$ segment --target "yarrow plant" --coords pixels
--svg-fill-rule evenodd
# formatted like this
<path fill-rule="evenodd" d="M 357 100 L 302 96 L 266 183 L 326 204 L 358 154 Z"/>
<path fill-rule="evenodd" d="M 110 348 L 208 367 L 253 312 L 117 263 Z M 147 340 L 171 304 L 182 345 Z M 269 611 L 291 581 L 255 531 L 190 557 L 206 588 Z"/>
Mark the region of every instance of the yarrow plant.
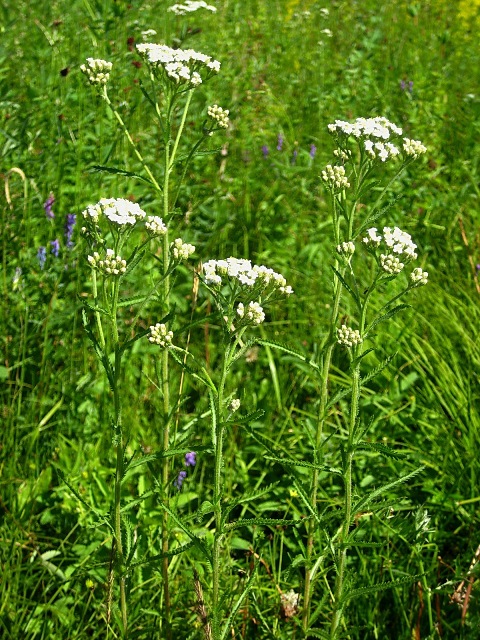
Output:
<path fill-rule="evenodd" d="M 86 261 L 90 266 L 93 304 L 87 305 L 84 316 L 86 329 L 105 370 L 113 396 L 113 444 L 116 460 L 112 515 L 110 527 L 114 537 L 112 571 L 109 581 L 108 620 L 114 595 L 114 583 L 120 584 L 118 601 L 123 636 L 128 634 L 127 577 L 132 554 L 122 510 L 122 483 L 129 466 L 125 462 L 125 448 L 130 434 L 122 420 L 121 394 L 123 358 L 134 342 L 145 335 L 152 350 L 159 349 L 160 353 L 155 358 L 162 405 L 162 434 L 161 471 L 157 492 L 163 513 L 161 528 L 162 597 L 164 637 L 172 638 L 169 581 L 169 492 L 173 484 L 170 478 L 171 457 L 168 453 L 177 435 L 171 431 L 172 412 L 170 361 L 172 357 L 181 367 L 185 366 L 182 348 L 174 343 L 173 316 L 171 312 L 172 272 L 191 258 L 196 248 L 176 234 L 171 238 L 179 212 L 176 206 L 181 188 L 192 159 L 215 132 L 227 128 L 229 121 L 229 111 L 216 105 L 209 108 L 196 140 L 188 147 L 180 165 L 177 160 L 193 94 L 202 85 L 220 71 L 220 62 L 205 54 L 189 49 L 172 48 L 165 44 L 146 42 L 137 46 L 137 52 L 145 62 L 152 88 L 145 85 L 142 90 L 154 107 L 153 121 L 159 125 L 162 148 L 160 167 L 150 166 L 109 95 L 109 79 L 115 68 L 110 61 L 90 58 L 80 67 L 93 89 L 104 101 L 130 145 L 139 164 L 143 180 L 149 184 L 161 205 L 154 215 L 148 215 L 138 203 L 124 198 L 102 198 L 84 209 L 82 233 L 87 246 Z M 129 324 L 128 338 L 119 321 L 119 315 L 125 313 L 122 292 L 133 270 L 149 256 L 159 264 L 158 271 L 151 269 L 153 285 L 149 291 L 139 292 L 127 307 L 139 304 L 139 310 Z M 146 329 L 139 329 L 142 314 L 155 299 L 160 316 Z M 188 2 L 171 8 L 174 13 L 190 12 L 198 8 L 213 9 L 208 4 Z M 174 486 L 180 489 L 186 477 L 184 470 L 177 475 Z M 191 452 L 185 464 L 195 466 L 195 453 Z M 68 233 L 71 238 L 72 218 L 68 224 Z M 45 260 L 43 252 L 39 258 L 42 267 Z M 151 29 L 144 37 L 156 35 Z M 88 319 L 93 315 L 93 326 Z"/>
<path fill-rule="evenodd" d="M 418 259 L 418 251 L 409 234 L 397 227 L 384 227 L 380 231 L 370 223 L 378 219 L 381 213 L 380 207 L 390 185 L 406 166 L 426 152 L 426 148 L 421 142 L 402 137 L 402 129 L 384 117 L 358 118 L 353 122 L 338 120 L 327 126 L 337 146 L 333 153 L 339 164 L 326 166 L 321 175 L 332 204 L 333 242 L 336 249 L 336 260 L 333 269 L 333 296 L 329 332 L 323 346 L 322 357 L 318 368 L 320 389 L 313 461 L 317 467 L 311 474 L 310 503 L 316 513 L 320 475 L 319 466 L 324 455 L 325 429 L 329 398 L 329 375 L 334 349 L 339 347 L 346 351 L 350 362 L 352 381 L 349 410 L 345 418 L 346 442 L 342 446 L 342 474 L 344 489 L 343 519 L 338 533 L 332 538 L 332 534 L 326 534 L 322 542 L 322 531 L 313 519 L 308 524 L 306 552 L 306 567 L 302 619 L 304 631 L 308 636 L 311 626 L 310 609 L 318 563 L 324 561 L 326 549 L 333 549 L 333 564 L 335 572 L 335 582 L 332 586 L 333 606 L 329 636 L 333 640 L 337 638 L 348 598 L 345 593 L 348 550 L 352 540 L 351 529 L 355 512 L 353 473 L 356 451 L 361 445 L 366 432 L 359 409 L 359 401 L 362 384 L 360 369 L 367 345 L 374 343 L 374 327 L 381 321 L 386 321 L 406 306 L 394 303 L 415 288 L 428 282 L 428 273 L 416 266 L 406 279 L 404 274 L 410 263 Z M 394 176 L 385 185 L 371 207 L 357 208 L 370 187 L 377 187 L 382 181 L 377 175 L 383 164 L 401 160 Z M 353 322 L 338 324 L 341 305 L 346 303 L 344 294 L 348 295 L 353 303 L 356 317 Z M 385 296 L 389 286 L 395 287 L 394 292 L 370 318 L 371 300 L 375 291 Z M 371 278 L 367 283 L 362 275 L 365 267 L 356 268 L 357 257 L 362 260 L 369 256 L 374 262 Z M 315 544 L 323 544 L 315 560 Z"/>
<path fill-rule="evenodd" d="M 204 9 L 211 12 L 215 13 L 217 10 L 215 6 L 207 4 L 204 0 L 185 0 L 184 4 L 175 4 L 169 7 L 168 11 L 180 16 L 186 15 L 197 11 L 200 9 Z"/>

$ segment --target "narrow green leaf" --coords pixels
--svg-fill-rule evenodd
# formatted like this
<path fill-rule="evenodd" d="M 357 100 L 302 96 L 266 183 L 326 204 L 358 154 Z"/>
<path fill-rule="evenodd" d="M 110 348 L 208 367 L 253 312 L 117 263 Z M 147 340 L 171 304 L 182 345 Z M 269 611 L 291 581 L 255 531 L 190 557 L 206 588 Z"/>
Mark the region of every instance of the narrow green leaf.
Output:
<path fill-rule="evenodd" d="M 274 461 L 279 463 L 285 466 L 296 467 L 301 467 L 320 470 L 327 471 L 334 474 L 341 475 L 342 473 L 341 469 L 334 468 L 327 465 L 318 465 L 304 461 L 292 460 L 294 459 L 281 458 L 274 456 L 264 456 L 265 459 Z"/>
<path fill-rule="evenodd" d="M 405 304 L 400 304 L 395 307 L 379 317 L 375 319 L 367 329 L 364 335 L 366 335 L 375 328 L 378 324 L 387 320 L 391 318 L 399 312 L 405 309 L 411 308 L 411 305 Z"/>
<path fill-rule="evenodd" d="M 221 631 L 220 640 L 225 640 L 230 633 L 231 628 L 234 620 L 246 596 L 253 586 L 253 582 L 257 571 L 258 563 L 255 563 L 254 567 L 244 588 L 241 594 L 235 603 Z"/>
<path fill-rule="evenodd" d="M 124 513 L 132 509 L 136 506 L 140 504 L 146 499 L 150 497 L 155 494 L 155 491 L 151 490 L 146 492 L 145 492 L 139 497 L 126 503 L 120 510 L 121 513 Z"/>
<path fill-rule="evenodd" d="M 426 574 L 417 574 L 413 575 L 409 575 L 399 579 L 380 583 L 367 587 L 363 587 L 351 590 L 346 592 L 341 599 L 339 605 L 340 607 L 350 599 L 383 591 L 405 585 L 418 580 Z"/>
<path fill-rule="evenodd" d="M 389 356 L 362 378 L 361 381 L 362 386 L 384 370 L 396 356 L 397 352 Z"/>
<path fill-rule="evenodd" d="M 129 569 L 132 569 L 139 566 L 152 565 L 158 565 L 158 561 L 165 558 L 171 558 L 178 555 L 191 548 L 196 544 L 194 540 L 190 540 L 192 541 L 185 543 L 181 546 L 167 552 L 163 552 L 150 557 L 144 560 L 140 561 L 130 564 Z"/>
<path fill-rule="evenodd" d="M 353 298 L 357 305 L 358 306 L 360 306 L 360 302 L 357 295 L 346 281 L 342 274 L 332 265 L 331 267 L 337 277 L 343 286 L 350 294 Z"/>
<path fill-rule="evenodd" d="M 406 454 L 392 449 L 389 447 L 380 443 L 373 443 L 365 441 L 360 441 L 356 446 L 357 449 L 364 450 L 369 449 L 379 453 L 387 457 L 395 459 L 401 459 L 406 457 Z"/>
<path fill-rule="evenodd" d="M 423 465 L 413 471 L 403 476 L 372 491 L 357 502 L 352 508 L 352 513 L 356 513 L 365 509 L 367 505 L 380 496 L 386 493 L 392 489 L 408 481 L 423 471 L 425 467 Z"/>
<path fill-rule="evenodd" d="M 304 522 L 310 517 L 299 519 L 285 519 L 265 518 L 242 519 L 238 520 L 225 525 L 224 532 L 234 530 L 246 526 L 253 526 L 257 525 L 264 526 L 270 526 L 274 527 L 279 526 L 296 525 Z"/>
<path fill-rule="evenodd" d="M 160 503 L 160 507 L 167 512 L 175 523 L 194 543 L 202 552 L 206 560 L 211 567 L 212 565 L 212 559 L 209 551 L 204 542 L 193 533 L 173 511 L 164 503 Z"/>
<path fill-rule="evenodd" d="M 148 179 L 141 175 L 118 168 L 109 166 L 101 165 L 93 165 L 91 168 L 92 171 L 97 172 L 103 172 L 112 174 L 117 175 L 123 175 L 121 176 L 136 178 L 153 186 L 153 184 L 150 179 Z"/>

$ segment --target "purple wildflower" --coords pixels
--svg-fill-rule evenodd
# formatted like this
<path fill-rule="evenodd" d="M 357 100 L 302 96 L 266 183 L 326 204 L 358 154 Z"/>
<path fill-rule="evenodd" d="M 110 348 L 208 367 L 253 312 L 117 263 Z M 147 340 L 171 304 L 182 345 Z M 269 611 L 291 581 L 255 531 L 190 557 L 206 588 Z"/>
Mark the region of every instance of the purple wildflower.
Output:
<path fill-rule="evenodd" d="M 190 466 L 194 467 L 196 464 L 196 452 L 192 451 L 185 454 L 185 466 L 189 467 Z"/>
<path fill-rule="evenodd" d="M 411 94 L 413 91 L 413 83 L 414 85 L 413 81 L 409 81 L 408 85 L 408 89 Z"/>
<path fill-rule="evenodd" d="M 282 150 L 284 138 L 283 137 L 280 133 L 278 136 L 277 147 L 277 151 L 281 151 Z"/>
<path fill-rule="evenodd" d="M 269 152 L 268 146 L 267 145 L 263 145 L 262 148 L 262 153 L 265 159 L 268 156 Z"/>
<path fill-rule="evenodd" d="M 181 489 L 184 481 L 187 475 L 186 471 L 180 471 L 177 478 L 174 482 L 174 486 L 179 490 Z"/>
<path fill-rule="evenodd" d="M 53 205 L 55 201 L 55 198 L 52 192 L 50 192 L 49 196 L 43 205 L 47 218 L 52 219 L 55 217 L 55 216 L 52 210 Z"/>
<path fill-rule="evenodd" d="M 72 240 L 74 228 L 76 223 L 76 214 L 67 214 L 64 229 L 66 241 L 67 248 L 71 249 L 74 244 Z"/>
<path fill-rule="evenodd" d="M 480 264 L 477 264 L 476 267 L 477 271 L 480 271 Z"/>
<path fill-rule="evenodd" d="M 58 257 L 60 249 L 60 243 L 58 239 L 58 238 L 50 242 L 51 248 L 51 253 L 55 256 L 53 257 Z"/>
<path fill-rule="evenodd" d="M 400 87 L 401 91 L 405 91 L 406 87 L 406 82 L 402 79 L 400 82 Z"/>
<path fill-rule="evenodd" d="M 292 164 L 293 166 L 296 162 L 296 161 L 298 154 L 298 150 L 294 148 L 292 160 Z"/>
<path fill-rule="evenodd" d="M 44 246 L 40 246 L 37 252 L 37 256 L 36 256 L 39 263 L 40 268 L 43 269 L 45 264 L 46 258 L 46 249 Z"/>
<path fill-rule="evenodd" d="M 310 149 L 310 157 L 313 158 L 314 158 L 316 154 L 317 148 L 314 144 L 311 144 Z"/>

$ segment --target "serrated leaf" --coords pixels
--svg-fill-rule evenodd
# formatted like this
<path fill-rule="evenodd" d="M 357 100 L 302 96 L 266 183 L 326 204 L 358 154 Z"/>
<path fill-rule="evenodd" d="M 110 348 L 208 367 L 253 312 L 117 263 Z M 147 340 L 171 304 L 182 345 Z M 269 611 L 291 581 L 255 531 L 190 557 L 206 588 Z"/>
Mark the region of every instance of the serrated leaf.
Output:
<path fill-rule="evenodd" d="M 273 456 L 264 456 L 265 459 L 274 461 L 286 466 L 307 468 L 325 471 L 339 475 L 343 475 L 341 469 L 334 468 L 327 465 L 322 465 L 310 463 L 305 461 L 301 461 Z"/>
<path fill-rule="evenodd" d="M 193 542 L 202 552 L 206 560 L 211 568 L 212 564 L 212 559 L 209 551 L 203 541 L 195 535 L 171 509 L 164 503 L 160 503 L 160 507 L 167 512 L 172 519 L 177 525 Z"/>
<path fill-rule="evenodd" d="M 305 522 L 309 517 L 300 520 L 298 519 L 286 519 L 264 518 L 241 519 L 225 525 L 224 532 L 234 530 L 246 526 L 253 526 L 257 525 L 264 526 L 273 526 L 271 527 L 279 526 L 296 525 Z"/>
<path fill-rule="evenodd" d="M 195 545 L 195 541 L 191 540 L 190 542 L 185 543 L 181 546 L 167 552 L 163 552 L 151 557 L 144 560 L 140 561 L 130 564 L 129 569 L 132 569 L 139 566 L 150 565 L 158 565 L 158 560 L 166 558 L 171 558 L 182 553 L 187 550 L 191 548 Z"/>
<path fill-rule="evenodd" d="M 376 593 L 408 584 L 417 581 L 426 574 L 416 574 L 414 575 L 410 575 L 399 579 L 380 583 L 367 587 L 356 588 L 346 592 L 341 599 L 338 606 L 341 607 L 349 600 L 364 595 L 368 595 L 372 593 Z"/>
<path fill-rule="evenodd" d="M 365 507 L 371 502 L 380 496 L 386 493 L 397 486 L 406 482 L 423 471 L 425 467 L 422 464 L 422 466 L 403 476 L 374 490 L 359 500 L 352 508 L 352 513 L 356 513 L 365 510 Z"/>
<path fill-rule="evenodd" d="M 367 329 L 365 332 L 365 336 L 376 327 L 380 323 L 385 321 L 389 319 L 395 315 L 399 312 L 405 309 L 411 308 L 411 305 L 405 304 L 400 304 L 381 316 L 375 319 Z"/>
<path fill-rule="evenodd" d="M 397 354 L 396 352 L 389 356 L 376 367 L 373 369 L 366 375 L 361 379 L 361 384 L 367 383 L 369 381 L 384 370 L 396 356 Z"/>
<path fill-rule="evenodd" d="M 305 355 L 286 344 L 267 339 L 257 339 L 255 342 L 258 344 L 267 346 L 284 352 L 308 364 L 313 368 L 318 370 L 318 365 L 313 361 L 306 357 Z"/>
<path fill-rule="evenodd" d="M 344 288 L 348 291 L 353 298 L 357 305 L 358 306 L 360 306 L 358 297 L 357 295 L 346 281 L 343 275 L 332 265 L 331 267 L 337 277 L 341 283 Z"/>
<path fill-rule="evenodd" d="M 234 619 L 238 612 L 246 596 L 250 590 L 253 586 L 253 581 L 255 577 L 258 565 L 258 563 L 255 563 L 254 567 L 244 588 L 242 592 L 235 603 L 221 631 L 220 640 L 224 640 L 230 632 Z"/>
<path fill-rule="evenodd" d="M 117 304 L 118 309 L 119 308 L 136 305 L 144 301 L 145 300 L 145 296 L 143 293 L 142 295 L 134 296 L 127 298 L 120 299 Z"/>
<path fill-rule="evenodd" d="M 237 506 L 258 498 L 263 496 L 272 491 L 272 489 L 278 486 L 279 482 L 274 482 L 262 488 L 248 492 L 245 494 L 239 497 L 227 502 L 224 509 L 223 522 L 227 520 L 229 515 L 233 509 Z"/>
<path fill-rule="evenodd" d="M 126 503 L 120 510 L 121 513 L 124 513 L 132 509 L 136 506 L 140 504 L 146 499 L 150 497 L 155 494 L 155 491 L 151 490 L 144 493 L 139 497 Z"/>
<path fill-rule="evenodd" d="M 223 424 L 228 425 L 234 424 L 237 425 L 243 424 L 247 424 L 258 418 L 262 417 L 265 413 L 265 411 L 260 409 L 255 411 L 248 414 L 240 415 L 229 420 L 228 420 Z"/>
<path fill-rule="evenodd" d="M 364 450 L 369 449 L 381 454 L 387 457 L 395 459 L 401 459 L 406 457 L 405 453 L 398 452 L 394 450 L 387 446 L 380 443 L 372 443 L 365 441 L 360 441 L 356 446 L 357 449 Z"/>
<path fill-rule="evenodd" d="M 195 518 L 197 522 L 200 522 L 203 518 L 206 515 L 214 512 L 214 505 L 209 501 L 204 501 L 200 506 L 196 513 L 196 514 Z"/>
<path fill-rule="evenodd" d="M 131 172 L 118 168 L 109 166 L 101 165 L 93 165 L 91 168 L 92 171 L 99 172 L 103 172 L 112 174 L 117 175 L 123 175 L 121 176 L 136 178 L 153 186 L 153 184 L 150 179 L 144 177 L 136 173 Z"/>

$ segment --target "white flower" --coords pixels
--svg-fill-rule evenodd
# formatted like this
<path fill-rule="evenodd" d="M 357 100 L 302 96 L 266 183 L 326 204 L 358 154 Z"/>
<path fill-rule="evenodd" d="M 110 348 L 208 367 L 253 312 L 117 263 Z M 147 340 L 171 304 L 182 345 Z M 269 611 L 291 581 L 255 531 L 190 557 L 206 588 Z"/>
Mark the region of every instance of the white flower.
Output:
<path fill-rule="evenodd" d="M 157 33 L 154 29 L 147 29 L 149 30 L 142 31 L 141 34 L 143 40 L 145 41 L 154 36 L 158 34 Z"/>
<path fill-rule="evenodd" d="M 375 228 L 371 228 L 367 230 L 367 236 L 362 239 L 364 240 L 362 240 L 364 244 L 377 247 L 380 243 L 382 239 L 382 236 L 377 233 L 377 229 Z"/>
<path fill-rule="evenodd" d="M 264 290 L 277 291 L 287 296 L 293 293 L 293 289 L 288 285 L 284 276 L 263 265 L 252 265 L 250 260 L 229 257 L 225 260 L 210 260 L 204 263 L 202 267 L 204 277 L 206 284 L 221 285 L 223 277 L 229 277 L 234 279 L 243 286 L 250 288 L 256 286 Z"/>
<path fill-rule="evenodd" d="M 351 242 L 344 242 L 338 245 L 337 248 L 337 252 L 341 255 L 342 255 L 348 259 L 352 257 L 355 251 L 355 245 L 354 243 L 350 241 Z"/>
<path fill-rule="evenodd" d="M 110 72 L 112 68 L 112 63 L 101 59 L 87 58 L 86 63 L 80 66 L 80 70 L 86 75 L 90 84 L 95 85 L 105 85 L 108 81 Z"/>
<path fill-rule="evenodd" d="M 177 238 L 170 246 L 173 253 L 174 259 L 179 261 L 183 260 L 187 260 L 195 251 L 195 246 L 183 242 L 182 238 Z"/>
<path fill-rule="evenodd" d="M 414 140 L 408 138 L 404 138 L 403 148 L 407 156 L 412 156 L 410 157 L 416 158 L 420 155 L 426 153 L 427 149 L 420 141 Z"/>
<path fill-rule="evenodd" d="M 412 241 L 410 234 L 403 231 L 396 227 L 392 231 L 390 227 L 384 227 L 383 231 L 384 235 L 384 241 L 388 248 L 392 249 L 394 253 L 407 256 L 410 259 L 416 259 L 417 255 L 415 251 L 417 247 Z"/>
<path fill-rule="evenodd" d="M 218 106 L 219 105 L 214 104 L 213 106 L 208 107 L 208 113 L 209 117 L 216 121 L 219 127 L 224 128 L 228 128 L 229 124 L 229 110 L 227 109 L 225 110 Z"/>
<path fill-rule="evenodd" d="M 351 156 L 351 150 L 343 150 L 339 148 L 340 149 L 335 149 L 333 152 L 334 155 L 344 161 L 348 161 Z"/>
<path fill-rule="evenodd" d="M 337 119 L 335 123 L 327 125 L 330 133 L 337 134 L 342 134 L 348 136 L 352 135 L 357 138 L 365 137 L 370 138 L 375 138 L 383 140 L 388 140 L 391 134 L 402 135 L 402 129 L 397 126 L 384 117 L 377 117 L 373 118 L 357 118 L 355 122 L 351 123 Z"/>
<path fill-rule="evenodd" d="M 119 226 L 132 225 L 136 223 L 137 219 L 141 219 L 145 217 L 145 213 L 138 204 L 122 198 L 114 199 L 107 199 L 103 198 L 97 204 L 88 206 L 82 213 L 84 219 L 91 219 L 96 225 L 103 214 L 109 221 L 114 223 Z"/>
<path fill-rule="evenodd" d="M 194 12 L 202 8 L 212 12 L 216 12 L 217 10 L 215 6 L 209 5 L 203 0 L 185 0 L 184 4 L 176 4 L 169 7 L 168 11 L 172 12 L 176 15 L 185 15 L 188 13 Z"/>
<path fill-rule="evenodd" d="M 346 325 L 342 325 L 341 329 L 337 329 L 337 342 L 341 345 L 351 348 L 351 347 L 359 344 L 363 341 L 359 331 L 351 329 Z"/>
<path fill-rule="evenodd" d="M 428 272 L 424 271 L 420 268 L 415 268 L 410 275 L 410 279 L 412 283 L 412 287 L 415 287 L 425 285 L 428 283 Z"/>
<path fill-rule="evenodd" d="M 332 37 L 333 35 L 332 31 L 330 29 L 326 28 L 320 31 L 320 33 L 321 33 L 328 37 Z"/>
<path fill-rule="evenodd" d="M 163 221 L 161 217 L 155 216 L 149 216 L 145 224 L 145 227 L 149 233 L 153 236 L 164 236 L 167 232 L 167 228 Z"/>
<path fill-rule="evenodd" d="M 322 179 L 332 187 L 336 189 L 342 189 L 350 187 L 350 184 L 346 175 L 344 166 L 337 166 L 327 165 L 322 172 Z"/>
<path fill-rule="evenodd" d="M 152 344 L 156 344 L 164 348 L 171 346 L 173 336 L 173 332 L 168 330 L 165 324 L 159 323 L 155 325 L 150 327 L 150 335 L 148 339 Z"/>
<path fill-rule="evenodd" d="M 380 262 L 382 267 L 384 271 L 390 274 L 397 274 L 401 272 L 404 267 L 404 264 L 400 262 L 399 258 L 390 254 L 381 254 L 380 258 Z"/>
<path fill-rule="evenodd" d="M 240 407 L 240 400 L 237 398 L 235 398 L 231 400 L 228 406 L 228 409 L 233 413 L 237 411 Z"/>
<path fill-rule="evenodd" d="M 258 325 L 262 323 L 265 319 L 265 314 L 262 308 L 258 302 L 250 302 L 248 305 L 247 310 L 244 316 L 253 323 Z"/>
<path fill-rule="evenodd" d="M 112 249 L 106 249 L 105 257 L 102 260 L 98 252 L 94 252 L 93 255 L 88 255 L 87 259 L 91 267 L 98 270 L 106 276 L 116 276 L 124 274 L 126 272 L 127 264 L 126 260 L 122 259 L 118 254 L 117 257 Z"/>
<path fill-rule="evenodd" d="M 195 51 L 191 49 L 186 50 L 169 48 L 167 45 L 162 45 L 151 43 L 137 44 L 137 50 L 155 70 L 165 73 L 165 76 L 176 84 L 183 83 L 188 83 L 191 87 L 195 87 L 202 83 L 202 77 L 200 73 L 202 69 L 207 70 L 207 76 L 210 76 L 211 71 L 219 72 L 220 68 L 220 62 L 214 60 L 209 56 Z"/>

